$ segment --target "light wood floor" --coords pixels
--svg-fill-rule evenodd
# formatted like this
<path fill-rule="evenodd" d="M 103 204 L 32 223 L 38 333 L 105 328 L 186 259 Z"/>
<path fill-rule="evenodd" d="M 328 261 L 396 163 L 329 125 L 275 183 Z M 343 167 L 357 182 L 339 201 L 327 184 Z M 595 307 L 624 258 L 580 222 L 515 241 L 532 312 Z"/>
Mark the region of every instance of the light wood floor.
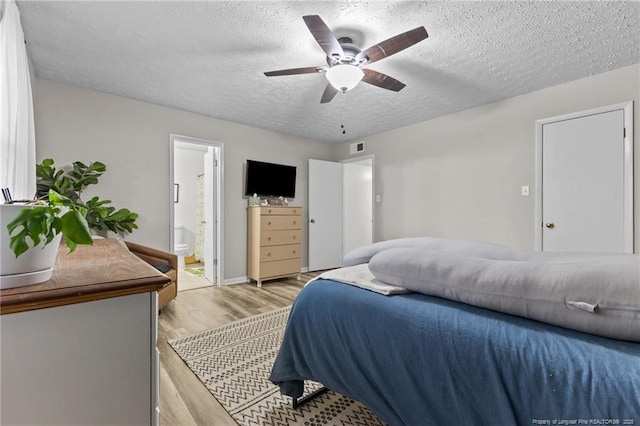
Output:
<path fill-rule="evenodd" d="M 177 298 L 166 306 L 160 313 L 158 325 L 158 348 L 160 352 L 160 422 L 161 426 L 178 425 L 238 426 L 234 421 L 167 343 L 170 339 L 184 337 L 254 315 L 275 310 L 290 305 L 306 281 L 314 277 L 317 273 L 302 274 L 299 282 L 296 277 L 264 282 L 261 288 L 257 288 L 256 284 L 241 284 L 219 287 L 211 287 L 179 292 Z"/>
<path fill-rule="evenodd" d="M 195 289 L 205 287 L 212 286 L 212 283 L 203 276 L 196 276 L 181 270 L 178 271 L 179 292 L 185 291 L 189 291 Z M 203 267 L 203 264 L 191 264 L 186 267 Z"/>

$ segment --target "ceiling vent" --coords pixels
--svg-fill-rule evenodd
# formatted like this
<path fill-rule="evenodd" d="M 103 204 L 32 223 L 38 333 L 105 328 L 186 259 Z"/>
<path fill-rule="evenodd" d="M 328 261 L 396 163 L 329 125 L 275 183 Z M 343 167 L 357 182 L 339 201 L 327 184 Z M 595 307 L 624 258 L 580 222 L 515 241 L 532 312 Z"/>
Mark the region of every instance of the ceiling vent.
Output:
<path fill-rule="evenodd" d="M 365 148 L 364 141 L 359 141 L 361 142 L 358 142 L 350 144 L 350 154 L 355 154 L 360 153 L 365 151 Z"/>

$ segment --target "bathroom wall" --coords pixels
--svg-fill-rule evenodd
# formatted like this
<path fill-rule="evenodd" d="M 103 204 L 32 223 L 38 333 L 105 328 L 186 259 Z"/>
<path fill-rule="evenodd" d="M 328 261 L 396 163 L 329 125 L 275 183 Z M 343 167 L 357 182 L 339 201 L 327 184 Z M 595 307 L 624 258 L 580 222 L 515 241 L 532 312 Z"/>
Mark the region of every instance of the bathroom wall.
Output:
<path fill-rule="evenodd" d="M 197 225 L 196 215 L 197 195 L 197 185 L 198 177 L 204 173 L 204 155 L 207 148 L 187 148 L 182 146 L 174 149 L 174 183 L 179 184 L 178 202 L 174 204 L 174 223 L 176 228 L 183 227 L 183 241 L 176 241 L 176 243 L 185 243 L 189 245 L 189 254 L 195 252 L 195 241 Z"/>

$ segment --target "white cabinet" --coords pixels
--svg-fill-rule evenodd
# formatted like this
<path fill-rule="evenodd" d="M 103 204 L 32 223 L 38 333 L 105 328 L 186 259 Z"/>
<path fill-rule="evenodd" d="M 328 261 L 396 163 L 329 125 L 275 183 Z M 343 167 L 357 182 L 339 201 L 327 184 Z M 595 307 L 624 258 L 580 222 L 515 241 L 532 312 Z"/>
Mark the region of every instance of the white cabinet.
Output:
<path fill-rule="evenodd" d="M 97 240 L 92 247 L 80 246 L 70 255 L 64 245 L 60 248 L 52 277 L 49 281 L 31 286 L 0 290 L 0 425 L 159 425 L 159 355 L 157 349 L 157 291 L 171 280 L 128 251 L 124 245 L 114 240 Z"/>
<path fill-rule="evenodd" d="M 112 425 L 142 425 L 157 424 L 158 384 L 158 354 L 156 349 L 157 327 L 156 292 L 148 292 L 76 304 L 2 315 L 0 321 L 2 331 L 0 352 L 1 378 L 0 384 L 1 424 L 76 425 L 107 424 Z"/>

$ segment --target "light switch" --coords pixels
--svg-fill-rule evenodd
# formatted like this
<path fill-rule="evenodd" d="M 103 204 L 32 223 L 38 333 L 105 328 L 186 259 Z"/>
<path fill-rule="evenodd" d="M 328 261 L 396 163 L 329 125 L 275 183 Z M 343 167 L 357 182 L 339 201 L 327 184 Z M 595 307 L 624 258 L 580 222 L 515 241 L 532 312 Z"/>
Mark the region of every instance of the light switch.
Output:
<path fill-rule="evenodd" d="M 527 185 L 521 187 L 521 196 L 526 197 L 528 197 L 530 194 L 530 187 Z"/>
<path fill-rule="evenodd" d="M 381 197 L 378 193 L 375 198 L 375 199 L 378 204 L 381 200 Z"/>

